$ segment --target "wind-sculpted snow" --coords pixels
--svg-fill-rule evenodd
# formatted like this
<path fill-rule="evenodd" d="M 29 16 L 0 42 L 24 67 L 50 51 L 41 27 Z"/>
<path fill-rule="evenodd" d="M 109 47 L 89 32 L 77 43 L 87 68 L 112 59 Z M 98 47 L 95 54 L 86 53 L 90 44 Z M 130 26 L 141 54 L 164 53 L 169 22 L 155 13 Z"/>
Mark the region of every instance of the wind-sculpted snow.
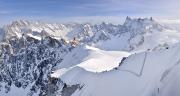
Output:
<path fill-rule="evenodd" d="M 179 66 L 180 62 L 180 57 L 179 59 L 180 54 L 179 49 L 180 48 L 179 43 L 178 45 L 169 49 L 164 49 L 160 51 L 147 52 L 143 53 L 135 54 L 127 58 L 126 59 L 122 65 L 110 71 L 106 71 L 98 73 L 95 73 L 84 69 L 83 67 L 79 66 L 68 68 L 66 68 L 66 71 L 61 72 L 54 74 L 51 75 L 53 76 L 57 76 L 56 74 L 60 74 L 58 76 L 61 80 L 68 85 L 73 85 L 78 84 L 81 86 L 83 86 L 81 90 L 77 89 L 72 96 L 126 96 L 178 96 L 180 95 L 178 90 L 180 86 L 175 86 L 178 85 L 179 67 L 175 67 L 175 66 Z M 170 69 L 171 69 L 169 73 L 164 77 L 165 72 Z M 124 70 L 125 67 L 130 68 Z M 137 67 L 132 67 L 138 64 Z M 141 74 L 138 72 L 142 72 Z M 96 62 L 93 63 L 96 64 Z M 98 66 L 101 67 L 101 65 Z M 146 54 L 146 59 L 145 57 Z M 145 64 L 140 64 L 143 63 Z"/>
<path fill-rule="evenodd" d="M 129 56 L 129 53 L 125 52 L 113 51 L 105 51 L 92 47 L 86 45 L 82 45 L 80 46 L 79 46 L 66 55 L 60 65 L 57 66 L 57 68 L 68 68 L 76 66 L 78 66 L 88 71 L 93 72 L 99 72 L 106 71 L 110 70 L 119 65 L 119 63 L 123 57 L 125 57 Z"/>
<path fill-rule="evenodd" d="M 180 92 L 179 91 L 180 85 L 180 81 L 179 74 L 180 76 L 179 72 L 180 66 L 179 64 L 175 66 L 170 70 L 169 71 L 167 74 L 166 72 L 166 76 L 159 82 L 160 84 L 160 89 L 162 90 L 159 90 L 159 94 L 161 94 L 158 96 L 179 96 Z"/>
<path fill-rule="evenodd" d="M 150 19 L 146 18 L 142 19 L 141 18 L 133 19 L 127 17 L 124 24 L 120 25 L 116 25 L 108 23 L 96 24 L 84 23 L 86 24 L 71 23 L 67 24 L 47 23 L 21 20 L 12 22 L 12 24 L 6 25 L 0 30 L 0 96 L 14 96 L 15 93 L 18 96 L 179 96 L 179 75 L 180 51 L 179 53 L 180 45 L 180 33 L 176 30 L 160 24 L 150 17 Z"/>

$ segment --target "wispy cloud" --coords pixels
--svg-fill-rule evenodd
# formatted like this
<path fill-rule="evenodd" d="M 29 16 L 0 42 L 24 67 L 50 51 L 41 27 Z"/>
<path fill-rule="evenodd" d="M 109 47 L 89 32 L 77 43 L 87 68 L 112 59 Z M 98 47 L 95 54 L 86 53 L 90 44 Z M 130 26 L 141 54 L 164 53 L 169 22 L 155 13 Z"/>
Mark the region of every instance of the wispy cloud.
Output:
<path fill-rule="evenodd" d="M 109 19 L 106 17 L 113 17 L 117 19 L 116 17 L 134 16 L 148 17 L 153 16 L 153 17 L 174 18 L 180 18 L 180 13 L 178 9 L 180 9 L 180 0 L 27 0 L 0 0 L 0 17 L 8 21 L 10 17 L 11 18 L 16 18 L 14 17 L 22 18 L 20 17 L 27 18 L 32 18 L 47 19 L 53 21 L 50 19 L 64 20 L 68 21 L 70 19 L 75 19 L 79 20 L 81 18 L 82 21 L 86 19 L 89 20 L 95 18 L 100 18 L 96 20 L 101 20 L 102 17 L 104 20 Z"/>

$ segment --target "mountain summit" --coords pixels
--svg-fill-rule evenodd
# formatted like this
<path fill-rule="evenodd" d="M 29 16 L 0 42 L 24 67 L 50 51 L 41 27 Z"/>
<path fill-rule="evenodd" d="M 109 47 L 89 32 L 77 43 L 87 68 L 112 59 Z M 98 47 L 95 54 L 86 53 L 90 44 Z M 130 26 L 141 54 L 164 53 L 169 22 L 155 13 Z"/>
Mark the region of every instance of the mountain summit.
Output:
<path fill-rule="evenodd" d="M 23 20 L 15 21 L 10 24 L 4 26 L 0 31 L 0 96 L 14 96 L 15 93 L 18 96 L 122 96 L 171 96 L 169 94 L 175 94 L 172 96 L 179 96 L 178 85 L 180 84 L 178 80 L 179 64 L 179 48 L 180 35 L 179 31 L 160 24 L 152 18 L 133 18 L 127 17 L 123 25 L 117 25 L 110 23 L 93 24 L 87 23 L 80 24 L 78 23 L 70 23 L 66 24 L 50 23 Z"/>

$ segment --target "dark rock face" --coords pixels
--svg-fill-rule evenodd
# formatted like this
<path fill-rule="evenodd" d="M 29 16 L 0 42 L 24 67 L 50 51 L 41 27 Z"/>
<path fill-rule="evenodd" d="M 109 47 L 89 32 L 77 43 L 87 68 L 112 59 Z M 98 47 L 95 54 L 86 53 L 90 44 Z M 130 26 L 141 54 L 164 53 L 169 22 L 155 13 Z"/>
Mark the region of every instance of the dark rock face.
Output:
<path fill-rule="evenodd" d="M 31 37 L 27 37 L 25 41 L 23 38 L 18 39 L 16 38 L 9 40 L 9 44 L 1 44 L 0 73 L 0 89 L 4 88 L 6 93 L 8 93 L 11 89 L 12 84 L 18 88 L 22 88 L 27 89 L 25 88 L 30 87 L 30 89 L 27 95 L 31 96 L 35 93 L 39 92 L 39 96 L 48 96 L 48 94 L 54 94 L 59 89 L 58 87 L 62 82 L 61 83 L 58 79 L 56 80 L 50 80 L 50 73 L 53 71 L 57 64 L 62 62 L 64 55 L 66 55 L 70 50 L 68 49 L 72 49 L 71 46 L 65 45 L 60 41 L 57 40 L 50 37 L 47 38 L 42 41 L 47 43 L 43 43 Z M 9 53 L 10 49 L 15 50 L 14 53 Z M 6 85 L 2 86 L 3 82 Z M 48 90 L 50 89 L 51 91 Z"/>
<path fill-rule="evenodd" d="M 71 25 L 63 25 L 57 26 L 52 29 L 46 24 L 38 24 L 21 21 L 15 22 L 10 25 L 5 26 L 4 28 L 0 30 L 3 34 L 0 33 L 0 36 L 4 36 L 2 41 L 6 41 L 4 43 L 0 43 L 0 92 L 4 91 L 7 93 L 11 91 L 12 86 L 25 89 L 30 88 L 26 95 L 31 96 L 37 94 L 40 96 L 69 96 L 73 94 L 73 92 L 80 88 L 79 85 L 74 85 L 70 86 L 65 84 L 60 80 L 56 78 L 51 78 L 50 75 L 52 71 L 54 71 L 58 64 L 62 62 L 64 58 L 63 57 L 75 47 L 70 45 L 72 44 L 68 44 L 64 39 L 58 40 L 52 37 L 52 34 L 48 36 L 48 33 L 51 33 L 58 29 L 57 32 L 62 30 L 68 28 L 72 29 L 70 33 L 70 37 L 76 37 L 80 43 L 91 44 L 95 44 L 99 42 L 108 40 L 112 39 L 112 36 L 116 36 L 120 38 L 127 35 L 129 44 L 137 35 L 143 34 L 147 32 L 152 32 L 153 29 L 162 30 L 162 26 L 156 23 L 155 21 L 147 19 L 132 19 L 128 17 L 123 25 L 116 25 L 103 23 L 99 25 L 83 24 Z M 43 29 L 44 28 L 48 28 L 52 30 L 52 32 L 49 30 L 45 38 L 40 38 L 43 40 L 39 40 L 33 37 L 34 36 L 41 36 L 40 32 L 30 30 L 26 30 L 22 31 L 22 29 L 30 26 L 31 25 L 37 28 Z M 133 45 L 130 44 L 130 47 L 125 50 L 131 50 L 135 48 L 137 44 Z M 142 35 L 141 40 L 137 45 L 144 43 L 144 38 Z M 28 36 L 24 36 L 23 34 L 28 32 L 33 35 L 32 37 L 29 34 Z M 119 65 L 121 65 L 125 59 L 124 57 L 122 61 Z"/>
<path fill-rule="evenodd" d="M 68 86 L 65 84 L 62 90 L 62 96 L 71 96 L 76 90 L 80 88 L 80 87 L 77 83 L 77 85 Z"/>

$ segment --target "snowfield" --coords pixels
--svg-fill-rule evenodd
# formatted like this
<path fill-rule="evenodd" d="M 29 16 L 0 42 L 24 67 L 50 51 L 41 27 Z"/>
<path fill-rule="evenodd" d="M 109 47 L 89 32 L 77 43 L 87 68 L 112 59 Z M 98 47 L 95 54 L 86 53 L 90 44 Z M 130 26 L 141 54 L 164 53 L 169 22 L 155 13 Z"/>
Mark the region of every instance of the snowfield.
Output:
<path fill-rule="evenodd" d="M 151 18 L 143 18 L 145 19 L 137 18 L 134 19 L 127 17 L 123 25 L 114 25 L 109 23 L 95 24 L 94 25 L 89 23 L 81 24 L 76 23 L 64 24 L 36 22 L 32 22 L 23 20 L 12 22 L 12 24 L 7 25 L 0 29 L 0 64 L 0 89 L 0 96 L 15 96 L 13 95 L 22 96 L 180 96 L 180 43 L 180 33 L 177 26 L 159 23 Z"/>
<path fill-rule="evenodd" d="M 119 66 L 119 62 L 121 61 L 123 57 L 128 57 L 130 54 L 126 52 L 114 51 L 104 51 L 97 48 L 92 47 L 85 45 L 81 45 L 75 49 L 70 53 L 65 56 L 65 60 L 57 67 L 61 69 L 60 70 L 55 71 L 51 76 L 53 76 L 58 77 L 54 74 L 60 74 L 66 70 L 73 69 L 75 67 L 79 67 L 89 72 L 98 73 L 100 72 L 112 70 L 114 68 Z M 69 59 L 67 58 L 71 58 L 71 60 Z M 62 69 L 60 68 L 64 68 Z"/>
<path fill-rule="evenodd" d="M 64 82 L 69 85 L 73 85 L 78 84 L 82 85 L 84 87 L 80 90 L 76 90 L 76 92 L 71 96 L 171 96 L 169 95 L 175 96 L 179 96 L 179 91 L 175 88 L 179 88 L 180 87 L 175 84 L 179 84 L 179 72 L 177 72 L 180 61 L 179 55 L 180 57 L 179 47 L 180 49 L 179 43 L 177 46 L 169 49 L 159 50 L 161 51 L 146 52 L 135 54 L 132 55 L 125 60 L 124 61 L 121 66 L 118 66 L 117 69 L 112 69 L 109 71 L 98 72 L 98 73 L 93 71 L 96 70 L 96 71 L 100 70 L 99 68 L 105 69 L 104 68 L 101 64 L 103 60 L 104 61 L 108 60 L 109 61 L 103 63 L 106 63 L 110 65 L 115 61 L 114 60 L 110 61 L 110 59 L 103 58 L 104 56 L 100 58 L 97 56 L 92 58 L 97 58 L 99 59 L 97 60 L 89 59 L 88 62 L 86 61 L 77 65 L 77 66 L 64 69 L 57 70 L 56 72 L 52 74 L 52 76 L 57 78 L 58 77 Z M 101 63 L 98 62 L 100 61 L 97 61 L 101 59 Z"/>

